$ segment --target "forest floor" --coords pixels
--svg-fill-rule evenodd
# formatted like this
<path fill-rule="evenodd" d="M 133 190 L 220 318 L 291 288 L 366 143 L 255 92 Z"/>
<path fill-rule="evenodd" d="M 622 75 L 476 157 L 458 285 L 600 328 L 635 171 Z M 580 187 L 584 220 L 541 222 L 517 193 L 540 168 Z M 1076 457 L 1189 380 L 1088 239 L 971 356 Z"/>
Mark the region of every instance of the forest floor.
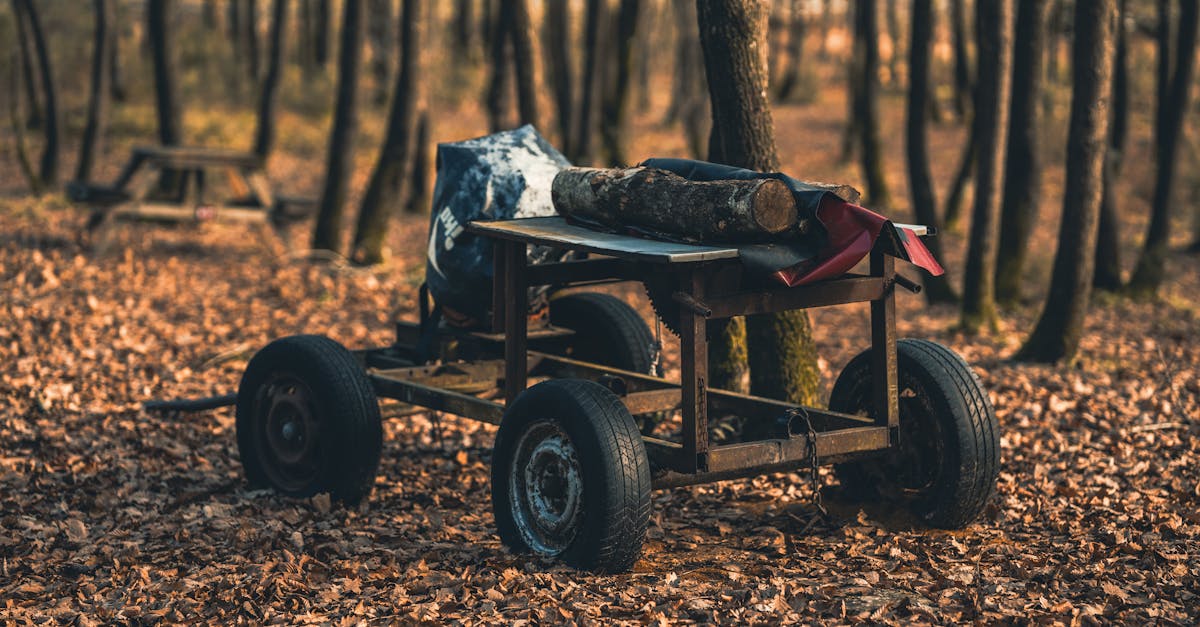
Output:
<path fill-rule="evenodd" d="M 212 622 L 216 623 L 497 622 L 805 622 L 960 623 L 965 621 L 1191 623 L 1200 620 L 1200 283 L 1195 257 L 1171 253 L 1168 283 L 1153 303 L 1097 295 L 1087 322 L 1079 361 L 1071 368 L 1017 364 L 1006 361 L 1032 326 L 1046 290 L 1061 203 L 1062 164 L 1048 163 L 1043 224 L 1034 236 L 1028 303 L 1004 312 L 999 331 L 975 338 L 956 331 L 957 310 L 900 297 L 900 334 L 945 342 L 971 362 L 989 392 L 1002 428 L 1002 468 L 996 497 L 981 520 L 960 532 L 930 530 L 892 513 L 837 500 L 836 477 L 825 468 L 821 479 L 837 521 L 813 524 L 813 486 L 804 475 L 790 474 L 657 492 L 644 556 L 630 574 L 595 576 L 505 551 L 494 533 L 488 487 L 493 428 L 447 415 L 387 421 L 383 464 L 372 497 L 354 510 L 331 505 L 326 497 L 300 501 L 246 489 L 237 457 L 232 410 L 162 417 L 140 410 L 146 399 L 204 396 L 233 392 L 249 355 L 276 336 L 322 332 L 353 348 L 388 343 L 394 318 L 414 318 L 417 285 L 423 280 L 426 216 L 406 216 L 393 229 L 391 262 L 373 270 L 307 261 L 308 256 L 229 225 L 176 228 L 131 224 L 105 255 L 91 255 L 74 243 L 81 216 L 53 195 L 37 201 L 20 192 L 14 164 L 0 161 L 0 379 L 0 619 L 17 623 Z M 775 115 L 785 170 L 808 178 L 854 182 L 858 173 L 836 161 L 844 102 L 832 92 L 815 103 L 780 107 Z M 868 342 L 866 308 L 850 306 L 813 311 L 826 394 L 839 369 Z M 1149 184 L 1148 141 L 1138 139 L 1124 179 L 1126 267 L 1143 232 Z M 286 150 L 272 161 L 272 177 L 301 193 L 316 191 L 323 146 L 306 151 Z M 638 117 L 632 135 L 632 157 L 684 154 L 681 135 Z M 944 186 L 957 162 L 962 128 L 949 124 L 932 131 L 935 176 Z M 469 111 L 452 127 L 435 127 L 434 138 L 446 142 L 482 133 L 479 111 Z M 957 278 L 965 240 L 961 230 L 945 233 L 946 264 Z M 887 141 L 894 195 L 904 199 L 901 142 Z M 130 139 L 121 139 L 109 154 L 104 174 L 114 172 Z M 639 289 L 619 292 L 651 316 Z M 886 137 L 900 137 L 899 115 L 885 119 Z M 1186 245 L 1186 216 L 1180 216 L 1174 250 Z M 375 150 L 362 148 L 359 160 L 369 165 Z M 294 241 L 305 242 L 308 224 L 300 224 Z M 357 168 L 356 191 L 362 188 L 365 166 Z M 912 219 L 901 206 L 892 215 Z"/>

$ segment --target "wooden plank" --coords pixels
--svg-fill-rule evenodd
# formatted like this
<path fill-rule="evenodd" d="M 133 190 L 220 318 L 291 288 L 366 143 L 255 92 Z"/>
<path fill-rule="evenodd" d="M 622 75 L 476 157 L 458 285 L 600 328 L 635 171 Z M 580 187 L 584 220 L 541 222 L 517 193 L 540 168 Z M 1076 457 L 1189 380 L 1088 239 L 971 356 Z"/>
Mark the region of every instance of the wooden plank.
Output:
<path fill-rule="evenodd" d="M 871 302 L 870 312 L 871 322 L 871 373 L 874 413 L 876 424 L 897 430 L 899 423 L 898 395 L 899 391 L 896 346 L 896 317 L 894 288 Z M 880 277 L 884 282 L 891 282 L 895 274 L 895 258 L 874 250 L 870 257 L 871 273 Z"/>
<path fill-rule="evenodd" d="M 689 263 L 738 258 L 737 248 L 692 245 L 654 240 L 627 235 L 607 233 L 567 223 L 561 216 L 471 222 L 467 228 L 470 232 L 498 239 L 597 253 L 617 258 L 664 263 Z"/>

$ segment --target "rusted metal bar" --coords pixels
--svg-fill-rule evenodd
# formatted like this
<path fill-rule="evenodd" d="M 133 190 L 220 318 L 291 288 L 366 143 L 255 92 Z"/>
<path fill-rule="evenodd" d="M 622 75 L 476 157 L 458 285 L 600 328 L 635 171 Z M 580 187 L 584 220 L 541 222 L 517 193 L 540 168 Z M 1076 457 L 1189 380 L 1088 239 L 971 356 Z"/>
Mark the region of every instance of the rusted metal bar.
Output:
<path fill-rule="evenodd" d="M 505 338 L 505 395 L 506 403 L 511 404 L 520 393 L 525 389 L 527 372 L 527 345 L 528 299 L 525 272 L 527 263 L 526 244 L 522 242 L 508 241 L 502 244 L 505 254 L 504 266 Z"/>
<path fill-rule="evenodd" d="M 500 424 L 503 414 L 504 406 L 496 402 L 440 388 L 428 386 L 408 380 L 395 378 L 378 373 L 369 373 L 368 376 L 372 382 L 378 395 L 382 397 L 395 399 L 402 402 L 427 408 L 433 410 L 442 411 L 496 425 Z"/>
<path fill-rule="evenodd" d="M 680 408 L 682 401 L 681 391 L 676 388 L 668 389 L 652 390 L 628 393 L 622 399 L 630 414 L 636 415 L 664 411 L 672 411 Z"/>
<path fill-rule="evenodd" d="M 657 447 L 660 471 L 653 477 L 653 489 L 661 489 L 741 478 L 794 469 L 806 464 L 808 460 L 808 442 L 805 436 L 795 436 L 788 439 L 769 440 L 714 447 L 708 451 L 708 470 L 694 473 L 674 469 L 662 461 L 670 461 L 671 447 Z M 827 462 L 864 456 L 887 448 L 889 435 L 887 427 L 862 427 L 818 433 L 816 446 L 818 461 Z"/>
<path fill-rule="evenodd" d="M 708 437 L 707 420 L 707 381 L 708 349 L 706 329 L 706 318 L 686 308 L 681 306 L 679 323 L 680 335 L 682 406 L 682 444 L 686 465 L 682 470 L 693 472 L 707 470 Z M 701 270 L 691 266 L 681 277 L 681 290 L 696 300 L 702 300 L 705 296 Z"/>
<path fill-rule="evenodd" d="M 505 297 L 506 281 L 506 266 L 509 243 L 502 241 L 495 241 L 493 248 L 493 278 L 492 301 L 492 333 L 504 333 L 505 327 L 506 301 Z"/>
<path fill-rule="evenodd" d="M 879 298 L 872 300 L 870 308 L 871 320 L 871 377 L 875 423 L 880 426 L 887 426 L 897 433 L 899 423 L 897 358 L 896 353 L 896 315 L 894 288 L 885 291 Z M 895 276 L 894 258 L 881 252 L 877 249 L 870 254 L 871 274 L 879 277 L 886 284 L 892 284 Z"/>
<path fill-rule="evenodd" d="M 882 297 L 885 291 L 885 285 L 879 277 L 857 277 L 832 280 L 799 287 L 742 292 L 724 295 L 711 295 L 704 301 L 711 309 L 711 318 L 718 319 L 736 316 L 778 312 L 787 310 L 820 307 L 857 302 L 871 301 Z"/>

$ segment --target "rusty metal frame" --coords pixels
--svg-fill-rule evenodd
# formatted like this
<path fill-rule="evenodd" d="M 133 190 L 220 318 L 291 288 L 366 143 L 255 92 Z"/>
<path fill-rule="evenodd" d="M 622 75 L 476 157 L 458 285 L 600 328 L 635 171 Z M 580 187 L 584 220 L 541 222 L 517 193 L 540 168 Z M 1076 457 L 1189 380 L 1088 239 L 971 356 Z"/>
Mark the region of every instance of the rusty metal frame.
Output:
<path fill-rule="evenodd" d="M 803 409 L 816 432 L 815 455 L 821 463 L 879 454 L 897 443 L 899 419 L 896 350 L 895 259 L 877 250 L 870 253 L 870 272 L 800 287 L 747 290 L 721 288 L 722 282 L 709 280 L 737 260 L 722 259 L 683 263 L 656 263 L 640 259 L 597 258 L 527 266 L 527 242 L 512 238 L 495 239 L 492 325 L 489 332 L 448 333 L 448 341 L 473 340 L 490 346 L 492 358 L 443 366 L 396 366 L 418 338 L 416 325 L 397 324 L 397 345 L 362 352 L 361 358 L 381 396 L 498 425 L 505 405 L 514 401 L 531 379 L 569 377 L 596 380 L 616 391 L 632 415 L 678 411 L 683 425 L 678 441 L 644 437 L 654 474 L 655 489 L 743 477 L 796 468 L 810 461 L 808 436 L 803 433 L 717 446 L 707 440 L 710 409 L 748 417 L 772 419 Z M 873 386 L 873 419 L 710 388 L 707 381 L 708 347 L 706 330 L 707 320 L 855 302 L 870 302 L 872 380 L 883 383 Z M 528 328 L 527 288 L 532 285 L 573 285 L 644 278 L 650 272 L 668 273 L 677 284 L 681 356 L 680 383 L 532 350 L 529 342 L 544 338 L 570 336 L 570 331 L 550 327 Z M 460 391 L 466 389 L 487 389 L 503 398 L 504 404 Z"/>

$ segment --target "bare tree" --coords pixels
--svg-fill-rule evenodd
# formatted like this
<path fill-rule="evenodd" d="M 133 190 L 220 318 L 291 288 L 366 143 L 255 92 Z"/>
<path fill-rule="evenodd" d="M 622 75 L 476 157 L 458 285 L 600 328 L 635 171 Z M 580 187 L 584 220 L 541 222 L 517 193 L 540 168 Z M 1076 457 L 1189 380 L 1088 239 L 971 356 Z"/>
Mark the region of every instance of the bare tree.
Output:
<path fill-rule="evenodd" d="M 326 175 L 320 199 L 312 244 L 313 248 L 340 251 L 343 213 L 352 163 L 352 146 L 357 127 L 357 89 L 361 64 L 363 23 L 362 0 L 345 0 L 344 4 L 339 49 L 337 91 L 333 121 L 327 158 Z"/>
<path fill-rule="evenodd" d="M 1129 87 L 1127 61 L 1127 0 L 1120 0 L 1119 5 L 1111 100 L 1111 117 L 1108 136 L 1108 145 L 1096 249 L 1093 288 L 1116 293 L 1122 288 L 1118 215 L 1114 187 L 1121 173 L 1128 127 L 1129 107 Z"/>
<path fill-rule="evenodd" d="M 572 50 L 570 43 L 570 5 L 566 2 L 550 2 L 546 4 L 545 24 L 543 30 L 543 57 L 547 66 L 547 78 L 553 92 L 560 138 L 558 143 L 564 154 L 572 154 L 573 150 L 574 101 L 573 94 Z"/>
<path fill-rule="evenodd" d="M 392 0 L 368 0 L 368 13 L 370 17 L 367 22 L 368 41 L 371 52 L 369 67 L 373 80 L 372 101 L 374 105 L 381 107 L 387 104 L 392 50 L 394 25 Z"/>
<path fill-rule="evenodd" d="M 40 128 L 43 122 L 43 110 L 38 97 L 39 91 L 35 81 L 35 55 L 31 48 L 27 32 L 28 26 L 24 17 L 22 0 L 12 0 L 12 4 L 18 39 L 18 48 L 26 105 L 27 119 L 25 123 L 26 128 L 35 129 Z"/>
<path fill-rule="evenodd" d="M 17 17 L 26 21 L 30 31 L 39 70 L 44 106 L 43 124 L 44 142 L 40 159 L 38 176 L 42 185 L 53 186 L 57 182 L 60 150 L 59 139 L 59 116 L 57 87 L 54 80 L 48 48 L 40 17 L 32 0 L 17 0 L 21 9 Z"/>
<path fill-rule="evenodd" d="M 587 0 L 585 5 L 584 32 L 584 49 L 583 70 L 581 74 L 581 93 L 574 140 L 571 143 L 575 151 L 570 157 L 573 162 L 586 164 L 592 161 L 592 134 L 594 126 L 594 112 L 601 73 L 599 60 L 603 57 L 603 49 L 605 38 L 602 29 L 607 20 L 608 12 L 604 0 Z"/>
<path fill-rule="evenodd" d="M 1090 298 L 1094 253 L 1103 183 L 1103 171 L 1107 146 L 1105 140 L 1109 119 L 1107 100 L 1111 86 L 1115 0 L 1090 0 L 1075 2 L 1073 57 L 1074 84 L 1067 152 L 1067 169 L 1062 222 L 1048 300 L 1034 331 L 1016 355 L 1019 360 L 1050 362 L 1073 359 L 1076 353 Z"/>
<path fill-rule="evenodd" d="M 803 4 L 802 0 L 792 0 L 789 15 L 786 53 L 786 69 L 782 71 L 776 92 L 776 98 L 782 102 L 788 101 L 792 96 L 800 82 L 804 56 L 803 56 L 807 25 L 802 9 Z"/>
<path fill-rule="evenodd" d="M 913 0 L 911 19 L 912 28 L 909 43 L 909 85 L 906 115 L 906 141 L 909 184 L 913 210 L 918 221 L 932 227 L 939 226 L 935 193 L 930 174 L 926 127 L 928 104 L 931 95 L 930 78 L 930 52 L 934 27 L 932 0 Z M 956 302 L 957 297 L 946 276 L 929 276 L 925 278 L 924 292 L 929 303 Z M 939 238 L 926 239 L 926 243 L 934 257 L 942 257 Z"/>
<path fill-rule="evenodd" d="M 621 0 L 616 18 L 615 30 L 616 36 L 616 57 L 612 75 L 612 82 L 603 90 L 601 101 L 602 121 L 600 131 L 605 161 L 611 165 L 628 165 L 624 150 L 624 137 L 626 130 L 628 105 L 633 58 L 633 48 L 636 35 L 639 15 L 639 0 Z"/>
<path fill-rule="evenodd" d="M 970 59 L 967 47 L 966 18 L 965 0 L 950 0 L 952 45 L 954 63 L 953 68 L 955 95 L 954 102 L 956 111 L 961 119 L 967 119 L 973 95 L 973 84 Z"/>
<path fill-rule="evenodd" d="M 262 158 L 269 156 L 276 134 L 276 117 L 275 113 L 278 88 L 281 79 L 287 17 L 287 0 L 273 0 L 266 74 L 261 87 L 254 147 L 254 152 Z"/>
<path fill-rule="evenodd" d="M 384 260 L 384 243 L 391 217 L 395 214 L 406 191 L 406 175 L 410 170 L 413 149 L 418 100 L 420 39 L 422 6 L 421 0 L 403 0 L 397 79 L 394 86 L 385 139 L 379 157 L 373 170 L 361 205 L 354 240 L 353 260 L 359 264 L 374 264 Z"/>
<path fill-rule="evenodd" d="M 975 195 L 965 272 L 961 322 L 965 331 L 977 332 L 984 326 L 993 327 L 996 321 L 994 286 L 997 245 L 996 238 L 1005 149 L 1005 135 L 1007 128 L 1013 41 L 1012 0 L 976 3 L 976 29 L 978 45 L 978 82 L 975 88 L 974 116 L 973 123 L 976 140 L 976 156 Z"/>
<path fill-rule="evenodd" d="M 667 125 L 682 122 L 689 152 L 698 157 L 706 153 L 707 135 L 706 120 L 707 104 L 706 100 L 707 86 L 703 68 L 703 59 L 697 24 L 695 0 L 672 0 L 672 14 L 675 33 L 674 69 L 671 101 L 663 121 Z"/>
<path fill-rule="evenodd" d="M 873 0 L 857 0 L 855 15 L 855 49 L 860 61 L 856 64 L 858 84 L 854 101 L 855 118 L 861 126 L 859 132 L 861 165 L 867 182 L 868 198 L 872 205 L 881 208 L 889 207 L 891 203 L 880 141 L 880 128 L 878 106 L 879 76 L 879 66 L 877 13 Z"/>
<path fill-rule="evenodd" d="M 713 121 L 709 145 L 709 157 L 711 161 L 764 171 L 778 170 L 779 162 L 767 92 L 766 62 L 760 45 L 766 29 L 766 8 L 761 0 L 712 0 L 698 3 L 698 17 L 709 87 Z M 752 316 L 746 321 L 746 353 L 748 357 L 752 393 L 804 403 L 815 401 L 819 378 L 815 348 L 807 312 L 800 310 L 776 314 Z M 738 356 L 737 337 L 728 337 L 728 331 L 709 351 L 718 361 L 724 356 Z M 713 379 L 714 386 L 728 383 Z"/>
<path fill-rule="evenodd" d="M 1038 202 L 1041 197 L 1041 137 L 1040 114 L 1045 32 L 1048 3 L 1044 0 L 1018 0 L 1014 44 L 1010 118 L 996 269 L 996 298 L 999 303 L 1011 304 L 1019 301 L 1029 240 L 1038 211 Z"/>
<path fill-rule="evenodd" d="M 112 41 L 112 26 L 115 0 L 93 0 L 94 21 L 92 59 L 87 118 L 81 144 L 74 180 L 85 182 L 89 180 L 98 147 L 101 142 L 107 120 L 109 93 L 107 62 L 110 54 L 108 49 Z"/>
<path fill-rule="evenodd" d="M 1190 91 L 1194 72 L 1200 0 L 1180 0 L 1179 28 L 1173 66 L 1167 86 L 1159 85 L 1159 107 L 1155 126 L 1156 150 L 1156 176 L 1150 222 L 1142 251 L 1129 284 L 1130 291 L 1137 296 L 1155 296 L 1163 281 L 1169 241 L 1172 198 L 1179 143 L 1182 135 L 1185 116 L 1189 109 Z M 1159 45 L 1160 64 L 1169 63 L 1170 49 Z M 1162 21 L 1159 27 L 1162 31 L 1168 22 Z M 1160 70 L 1160 79 L 1165 75 Z"/>

